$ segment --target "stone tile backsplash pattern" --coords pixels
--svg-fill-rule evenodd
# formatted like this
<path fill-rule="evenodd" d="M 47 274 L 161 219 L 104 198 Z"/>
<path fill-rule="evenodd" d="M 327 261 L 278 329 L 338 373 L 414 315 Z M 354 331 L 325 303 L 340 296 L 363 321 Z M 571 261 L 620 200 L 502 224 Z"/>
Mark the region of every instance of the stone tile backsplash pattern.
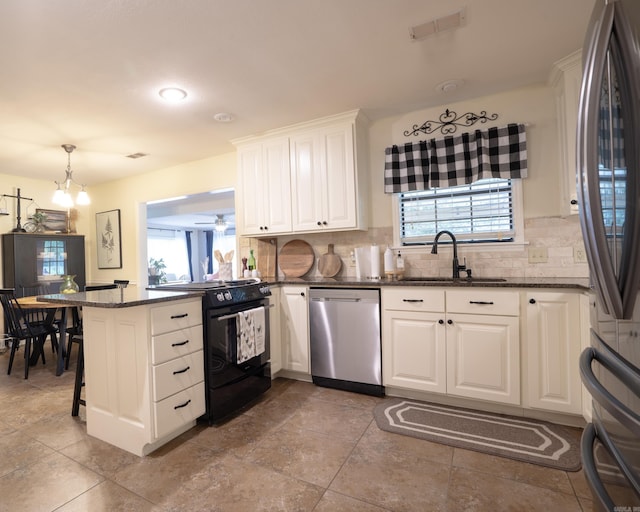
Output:
<path fill-rule="evenodd" d="M 574 215 L 566 218 L 554 217 L 536 218 L 525 220 L 525 239 L 528 244 L 523 250 L 466 251 L 464 244 L 458 246 L 458 255 L 461 263 L 464 257 L 468 266 L 476 277 L 556 277 L 589 278 L 589 272 L 587 263 L 574 262 L 574 248 L 584 249 L 578 216 Z M 329 243 L 333 243 L 335 252 L 342 260 L 342 268 L 337 277 L 356 277 L 355 266 L 350 256 L 354 248 L 378 243 L 382 253 L 393 240 L 392 227 L 387 228 L 373 228 L 363 232 L 357 231 L 289 236 L 278 237 L 278 249 L 291 239 L 304 239 L 312 246 L 316 255 L 316 264 L 305 277 L 321 277 L 317 267 L 317 259 L 326 252 Z M 447 277 L 451 276 L 451 250 L 443 247 L 438 255 L 431 255 L 428 250 L 419 252 L 403 251 L 405 263 L 405 275 L 419 277 L 428 276 Z M 548 260 L 544 263 L 529 263 L 529 248 L 547 248 Z M 251 242 L 245 239 L 241 249 L 247 252 Z M 278 277 L 284 277 L 278 269 Z"/>

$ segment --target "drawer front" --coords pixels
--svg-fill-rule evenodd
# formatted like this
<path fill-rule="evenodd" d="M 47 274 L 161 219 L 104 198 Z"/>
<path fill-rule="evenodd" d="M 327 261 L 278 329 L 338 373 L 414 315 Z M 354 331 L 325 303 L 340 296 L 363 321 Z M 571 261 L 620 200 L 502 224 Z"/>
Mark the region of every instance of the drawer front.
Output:
<path fill-rule="evenodd" d="M 161 401 L 155 404 L 154 409 L 154 419 L 155 437 L 159 439 L 201 416 L 205 413 L 205 387 L 204 382 L 201 382 Z"/>
<path fill-rule="evenodd" d="M 490 288 L 482 288 L 484 289 L 446 290 L 447 313 L 485 314 L 492 315 L 519 316 L 519 293 L 512 291 L 503 291 Z"/>
<path fill-rule="evenodd" d="M 200 298 L 196 300 L 182 301 L 173 301 L 161 306 L 156 306 L 151 309 L 151 327 L 152 335 L 161 334 L 197 325 L 202 323 L 202 302 Z"/>
<path fill-rule="evenodd" d="M 444 312 L 445 308 L 445 293 L 443 289 L 438 290 L 430 289 L 415 286 L 417 287 L 409 287 L 387 288 L 382 290 L 382 309 L 387 310 L 416 311 Z"/>
<path fill-rule="evenodd" d="M 203 349 L 203 328 L 201 324 L 187 328 L 178 330 L 152 337 L 152 364 L 156 365 L 199 350 Z"/>
<path fill-rule="evenodd" d="M 204 365 L 203 350 L 198 351 L 153 367 L 153 399 L 157 402 L 194 385 L 204 380 Z"/>

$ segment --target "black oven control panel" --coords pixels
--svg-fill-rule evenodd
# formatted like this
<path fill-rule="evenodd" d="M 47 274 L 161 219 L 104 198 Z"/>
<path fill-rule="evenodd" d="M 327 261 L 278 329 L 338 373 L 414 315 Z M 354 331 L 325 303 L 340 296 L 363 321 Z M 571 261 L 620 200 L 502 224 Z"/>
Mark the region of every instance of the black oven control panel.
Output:
<path fill-rule="evenodd" d="M 262 283 L 256 284 L 225 288 L 212 289 L 207 291 L 206 295 L 206 299 L 209 303 L 208 307 L 220 307 L 233 304 L 239 304 L 262 299 L 271 295 L 270 289 L 268 285 Z"/>

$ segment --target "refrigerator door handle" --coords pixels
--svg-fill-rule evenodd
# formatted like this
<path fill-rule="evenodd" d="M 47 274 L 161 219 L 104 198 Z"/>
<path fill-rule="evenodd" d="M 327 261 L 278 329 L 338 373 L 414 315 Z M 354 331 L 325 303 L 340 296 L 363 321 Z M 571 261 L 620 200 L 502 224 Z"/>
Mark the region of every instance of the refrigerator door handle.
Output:
<path fill-rule="evenodd" d="M 591 363 L 595 360 L 610 372 L 633 392 L 636 396 L 640 397 L 640 375 L 614 354 L 588 347 L 581 354 L 579 363 L 581 376 L 583 383 L 595 401 L 600 405 L 631 432 L 640 437 L 640 416 L 614 396 L 599 382 L 592 369 Z"/>
<path fill-rule="evenodd" d="M 583 463 L 583 469 L 584 475 L 594 495 L 606 510 L 614 510 L 615 504 L 607 492 L 597 471 L 594 453 L 594 446 L 597 438 L 595 426 L 590 423 L 586 425 L 581 438 L 581 456 Z"/>

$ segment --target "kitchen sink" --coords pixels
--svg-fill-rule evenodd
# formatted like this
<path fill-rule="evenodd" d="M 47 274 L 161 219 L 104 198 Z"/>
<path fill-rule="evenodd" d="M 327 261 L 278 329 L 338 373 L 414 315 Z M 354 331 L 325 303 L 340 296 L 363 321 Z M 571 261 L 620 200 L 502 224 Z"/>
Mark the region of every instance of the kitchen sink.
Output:
<path fill-rule="evenodd" d="M 435 277 L 406 277 L 401 279 L 402 281 L 415 282 L 424 282 L 451 283 L 491 283 L 506 282 L 506 279 L 502 278 L 483 277 L 459 278 Z"/>

